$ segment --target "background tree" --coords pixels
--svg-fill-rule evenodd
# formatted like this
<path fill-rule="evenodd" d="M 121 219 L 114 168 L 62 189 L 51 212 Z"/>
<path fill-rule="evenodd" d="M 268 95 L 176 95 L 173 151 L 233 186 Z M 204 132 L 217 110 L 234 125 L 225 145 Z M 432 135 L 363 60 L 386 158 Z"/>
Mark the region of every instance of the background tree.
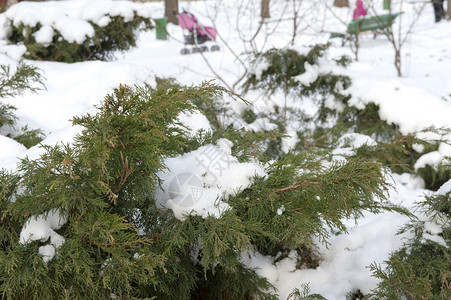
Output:
<path fill-rule="evenodd" d="M 334 2 L 334 6 L 339 7 L 349 7 L 349 1 L 347 0 L 335 0 Z"/>
<path fill-rule="evenodd" d="M 394 29 L 394 26 L 388 27 L 386 34 L 393 47 L 394 51 L 394 65 L 396 69 L 398 77 L 402 77 L 402 55 L 403 47 L 407 40 L 407 39 L 413 31 L 414 27 L 425 7 L 427 3 L 422 3 L 417 11 L 416 17 L 412 19 L 409 24 L 406 24 L 407 30 L 402 30 L 403 25 L 402 21 L 403 21 L 402 15 L 400 15 L 399 20 L 399 25 L 397 29 Z M 399 6 L 399 11 L 402 12 L 403 10 L 404 1 L 400 1 Z M 393 14 L 392 8 L 390 5 L 389 12 L 391 14 Z"/>
<path fill-rule="evenodd" d="M 270 0 L 262 0 L 261 3 L 261 19 L 270 18 L 270 13 L 269 6 Z"/>
<path fill-rule="evenodd" d="M 448 1 L 447 6 L 446 15 L 446 19 L 449 20 L 451 19 L 451 5 Z"/>
<path fill-rule="evenodd" d="M 412 3 L 412 5 L 416 5 L 415 10 L 416 15 L 413 17 L 406 20 L 408 18 L 403 18 L 403 7 L 407 2 L 403 0 L 399 0 L 397 8 L 393 8 L 394 5 L 390 5 L 389 9 L 388 14 L 393 15 L 396 13 L 400 13 L 396 26 L 393 24 L 383 30 L 383 34 L 387 37 L 391 44 L 393 48 L 394 52 L 394 66 L 397 72 L 398 77 L 402 77 L 402 53 L 404 49 L 404 45 L 409 37 L 414 31 L 415 26 L 417 23 L 426 6 L 426 5 L 430 5 L 429 2 L 424 2 Z M 377 1 L 373 1 L 368 4 L 368 11 L 371 11 L 373 15 L 378 15 L 377 11 L 375 8 L 378 2 Z M 358 43 L 353 44 L 358 48 L 359 46 Z M 358 49 L 353 51 L 358 51 Z M 356 56 L 357 59 L 357 53 Z"/>
<path fill-rule="evenodd" d="M 178 6 L 178 0 L 165 0 L 165 17 L 169 18 L 168 19 L 168 22 L 178 25 L 178 23 L 177 14 L 179 13 Z"/>
<path fill-rule="evenodd" d="M 239 42 L 234 41 L 233 45 L 226 37 L 225 33 L 218 30 L 216 39 L 222 43 L 224 51 L 229 51 L 234 57 L 239 67 L 234 81 L 229 81 L 220 74 L 213 63 L 209 62 L 206 56 L 201 52 L 199 53 L 205 62 L 213 77 L 217 79 L 232 92 L 237 92 L 248 74 L 250 63 L 257 54 L 263 52 L 274 35 L 277 35 L 280 24 L 289 20 L 292 24 L 292 38 L 289 44 L 294 45 L 304 31 L 310 28 L 310 24 L 303 24 L 301 21 L 308 17 L 320 18 L 320 14 L 317 13 L 319 5 L 300 0 L 296 0 L 284 1 L 283 9 L 272 12 L 272 21 L 266 22 L 260 15 L 263 3 L 263 1 L 253 0 L 244 0 L 239 2 L 236 15 L 229 15 L 227 21 L 228 27 L 232 31 L 238 32 Z M 219 12 L 230 9 L 230 2 L 226 1 L 217 1 L 207 11 L 207 16 L 213 27 L 218 28 L 216 21 Z M 269 6 L 271 0 L 267 0 Z"/>

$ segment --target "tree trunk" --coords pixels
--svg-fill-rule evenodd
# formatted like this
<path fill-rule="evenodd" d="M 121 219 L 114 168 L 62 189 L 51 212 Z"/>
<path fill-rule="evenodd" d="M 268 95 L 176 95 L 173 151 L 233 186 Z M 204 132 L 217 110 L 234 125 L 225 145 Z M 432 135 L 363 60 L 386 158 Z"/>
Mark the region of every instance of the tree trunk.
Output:
<path fill-rule="evenodd" d="M 174 24 L 178 25 L 178 21 L 177 17 L 178 11 L 178 0 L 165 0 L 165 17 L 167 17 L 168 21 Z"/>
<path fill-rule="evenodd" d="M 349 0 L 335 0 L 334 2 L 334 6 L 339 7 L 349 7 Z"/>
<path fill-rule="evenodd" d="M 270 0 L 262 0 L 261 3 L 261 19 L 270 18 L 269 7 Z"/>
<path fill-rule="evenodd" d="M 395 52 L 395 62 L 394 62 L 398 77 L 402 77 L 401 62 L 401 49 L 396 49 Z"/>
<path fill-rule="evenodd" d="M 447 20 L 451 20 L 451 0 L 448 0 L 447 3 L 446 18 Z"/>

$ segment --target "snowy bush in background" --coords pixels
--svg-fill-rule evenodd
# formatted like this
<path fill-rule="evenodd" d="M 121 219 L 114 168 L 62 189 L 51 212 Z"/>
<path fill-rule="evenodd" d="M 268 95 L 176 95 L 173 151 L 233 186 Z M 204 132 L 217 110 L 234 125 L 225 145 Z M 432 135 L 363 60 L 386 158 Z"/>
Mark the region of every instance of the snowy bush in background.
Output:
<path fill-rule="evenodd" d="M 53 1 L 34 3 L 19 3 L 11 7 L 4 13 L 0 15 L 1 33 L 1 38 L 9 40 L 12 44 L 24 44 L 27 50 L 24 56 L 31 59 L 71 62 L 91 60 L 106 60 L 112 58 L 112 52 L 118 50 L 125 51 L 136 45 L 136 36 L 139 30 L 151 30 L 150 10 L 141 4 L 127 1 L 112 1 L 108 0 L 92 1 L 83 1 Z"/>
<path fill-rule="evenodd" d="M 291 150 L 307 150 L 313 148 L 329 148 L 338 144 L 341 136 L 351 133 L 365 134 L 380 143 L 374 152 L 367 147 L 359 150 L 362 154 L 367 149 L 366 156 L 376 155 L 377 159 L 398 173 L 409 172 L 419 174 L 424 180 L 427 188 L 436 189 L 451 176 L 449 169 L 440 167 L 448 162 L 447 157 L 451 157 L 451 128 L 420 128 L 416 120 L 412 120 L 396 111 L 392 111 L 375 102 L 350 94 L 353 83 L 343 70 L 349 63 L 349 57 L 329 58 L 330 44 L 317 44 L 302 52 L 295 49 L 271 49 L 263 53 L 254 54 L 250 70 L 244 83 L 244 91 L 257 90 L 264 92 L 271 101 L 274 97 L 273 111 L 266 109 L 264 113 L 254 114 L 252 122 L 264 119 L 276 126 L 282 134 L 288 134 L 291 139 Z M 279 148 L 272 150 L 273 155 L 284 150 L 282 138 Z M 382 153 L 391 153 L 385 157 Z M 252 106 L 249 110 L 255 110 Z"/>
<path fill-rule="evenodd" d="M 34 93 L 43 89 L 44 85 L 43 82 L 44 78 L 39 69 L 31 65 L 23 63 L 15 63 L 11 64 L 1 64 L 0 66 L 0 134 L 11 137 L 27 148 L 29 148 L 39 143 L 43 138 L 43 133 L 38 129 L 30 130 L 27 125 L 26 125 L 21 128 L 17 128 L 16 124 L 15 107 L 10 104 L 4 103 L 3 98 L 20 96 L 28 90 Z M 7 142 L 2 143 L 2 151 L 7 151 L 10 146 Z"/>

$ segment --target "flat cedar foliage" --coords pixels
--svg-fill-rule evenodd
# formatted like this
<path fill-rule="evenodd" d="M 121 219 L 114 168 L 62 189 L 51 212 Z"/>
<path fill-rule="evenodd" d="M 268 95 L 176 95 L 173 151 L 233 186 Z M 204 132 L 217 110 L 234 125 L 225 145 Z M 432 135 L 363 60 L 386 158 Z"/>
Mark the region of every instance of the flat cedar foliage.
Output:
<path fill-rule="evenodd" d="M 164 159 L 198 147 L 202 142 L 187 139 L 185 130 L 177 120 L 179 113 L 200 109 L 227 91 L 208 82 L 196 87 L 184 87 L 162 80 L 156 88 L 120 86 L 99 105 L 97 114 L 74 117 L 73 123 L 84 128 L 71 145 L 45 146 L 45 153 L 37 160 L 23 159 L 15 173 L 0 171 L 0 296 L 5 299 L 128 299 L 227 299 L 276 298 L 276 291 L 266 279 L 242 264 L 241 256 L 256 250 L 267 255 L 286 254 L 293 249 L 308 259 L 299 262 L 299 268 L 317 265 L 314 240 L 326 242 L 330 228 L 346 231 L 342 218 L 357 217 L 365 210 L 376 212 L 393 208 L 383 203 L 387 186 L 381 164 L 359 157 L 323 166 L 328 154 L 314 152 L 287 155 L 266 165 L 267 176 L 255 177 L 252 185 L 225 200 L 231 207 L 218 218 L 189 216 L 183 221 L 176 219 L 171 211 L 156 207 L 152 192 L 159 187 L 158 172 L 165 169 Z M 68 220 L 57 232 L 66 240 L 56 251 L 55 257 L 45 262 L 38 249 L 49 241 L 35 241 L 25 244 L 18 243 L 21 229 L 31 217 L 47 214 L 56 209 Z M 236 150 L 248 145 L 258 134 L 222 131 L 235 142 Z M 250 161 L 257 156 L 241 156 L 242 161 Z M 286 209 L 282 215 L 276 212 L 282 205 Z M 203 143 L 214 142 L 215 138 L 211 137 Z"/>

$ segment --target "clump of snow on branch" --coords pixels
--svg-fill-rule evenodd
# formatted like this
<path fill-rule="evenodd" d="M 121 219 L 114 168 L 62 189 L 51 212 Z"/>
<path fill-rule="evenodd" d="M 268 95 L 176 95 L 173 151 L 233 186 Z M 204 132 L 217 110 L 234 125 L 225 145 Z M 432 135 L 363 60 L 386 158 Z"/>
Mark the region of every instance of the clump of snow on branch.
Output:
<path fill-rule="evenodd" d="M 373 103 L 379 106 L 379 114 L 380 118 L 390 124 L 397 124 L 401 133 L 405 135 L 417 132 L 432 126 L 440 128 L 449 126 L 449 103 L 435 96 L 423 87 L 414 86 L 398 80 L 378 78 L 376 84 L 374 84 L 375 80 L 356 76 L 353 80 L 352 84 L 348 91 L 352 96 L 348 104 L 359 109 L 364 109 L 367 104 Z"/>
<path fill-rule="evenodd" d="M 205 218 L 209 216 L 220 217 L 222 213 L 230 208 L 228 204 L 223 201 L 226 198 L 237 193 L 240 189 L 244 189 L 252 184 L 252 178 L 256 175 L 265 176 L 265 171 L 261 165 L 254 163 L 240 163 L 232 154 L 231 149 L 233 145 L 228 139 L 220 139 L 216 145 L 209 145 L 201 147 L 196 150 L 177 157 L 166 159 L 165 163 L 169 170 L 158 174 L 163 183 L 162 190 L 158 190 L 155 194 L 157 205 L 162 208 L 168 208 L 172 210 L 176 218 L 184 220 L 186 215 L 197 215 Z"/>
<path fill-rule="evenodd" d="M 317 65 L 312 65 L 305 61 L 304 66 L 305 72 L 295 77 L 295 80 L 299 81 L 302 85 L 307 86 L 309 86 L 318 79 L 319 75 L 320 75 L 319 70 L 319 66 Z"/>
<path fill-rule="evenodd" d="M 449 143 L 445 142 L 441 142 L 437 150 L 425 154 L 418 159 L 414 166 L 415 171 L 416 170 L 426 167 L 428 165 L 434 168 L 435 169 L 441 164 L 446 162 L 451 163 L 449 159 L 450 156 L 451 158 L 451 146 Z"/>
<path fill-rule="evenodd" d="M 46 262 L 50 261 L 55 255 L 57 250 L 65 241 L 64 237 L 63 237 L 54 231 L 61 228 L 67 221 L 67 217 L 57 209 L 55 209 L 46 214 L 30 217 L 22 229 L 20 235 L 20 243 L 25 245 L 35 241 L 45 242 L 50 239 L 50 243 L 46 245 L 39 247 L 39 254 L 43 255 L 43 260 Z"/>
<path fill-rule="evenodd" d="M 365 145 L 370 146 L 376 146 L 377 144 L 375 140 L 368 136 L 363 134 L 355 133 L 349 133 L 344 135 L 338 140 L 338 144 L 337 148 L 332 151 L 333 156 L 335 160 L 345 161 L 347 156 L 352 156 L 356 154 L 355 150 Z"/>
<path fill-rule="evenodd" d="M 249 74 L 253 74 L 255 75 L 257 80 L 261 80 L 261 77 L 264 71 L 265 72 L 267 70 L 270 65 L 268 61 L 265 59 L 258 59 L 257 62 L 251 65 L 248 71 Z"/>
<path fill-rule="evenodd" d="M 187 128 L 188 134 L 188 135 L 193 136 L 200 130 L 204 131 L 205 132 L 211 132 L 212 130 L 210 123 L 206 117 L 205 115 L 198 111 L 193 111 L 195 112 L 184 112 L 179 114 L 177 119 L 181 123 Z"/>

